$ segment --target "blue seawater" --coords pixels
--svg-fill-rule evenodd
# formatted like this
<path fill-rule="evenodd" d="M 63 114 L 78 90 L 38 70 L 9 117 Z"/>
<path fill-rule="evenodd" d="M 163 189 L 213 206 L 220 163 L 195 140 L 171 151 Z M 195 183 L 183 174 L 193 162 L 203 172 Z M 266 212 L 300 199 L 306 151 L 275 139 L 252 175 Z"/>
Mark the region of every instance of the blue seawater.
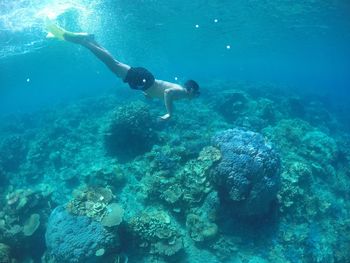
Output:
<path fill-rule="evenodd" d="M 350 2 L 346 0 L 331 1 L 299 0 L 213 0 L 204 1 L 164 0 L 109 1 L 94 0 L 0 0 L 0 262 L 130 262 L 237 263 L 241 262 L 350 263 L 350 73 Z M 142 92 L 133 90 L 119 79 L 84 46 L 46 37 L 48 23 L 56 23 L 69 31 L 94 33 L 95 40 L 119 61 L 135 67 L 145 67 L 157 78 L 181 85 L 190 78 L 200 85 L 200 97 L 174 102 L 174 114 L 169 121 L 158 118 L 167 112 L 163 100 L 145 98 Z M 236 147 L 222 146 L 219 135 L 233 133 L 228 144 Z M 252 143 L 240 138 L 244 133 L 258 139 Z M 227 200 L 228 193 L 239 193 L 239 199 Z M 275 169 L 269 169 L 268 161 L 273 161 Z"/>

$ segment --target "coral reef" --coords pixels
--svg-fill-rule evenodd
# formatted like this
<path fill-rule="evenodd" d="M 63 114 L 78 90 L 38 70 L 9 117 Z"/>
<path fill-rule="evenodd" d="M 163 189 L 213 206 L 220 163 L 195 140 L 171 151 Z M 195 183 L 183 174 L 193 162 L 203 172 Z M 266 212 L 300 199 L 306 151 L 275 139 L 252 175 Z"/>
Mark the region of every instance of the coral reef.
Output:
<path fill-rule="evenodd" d="M 17 243 L 19 239 L 25 239 L 26 236 L 29 237 L 36 233 L 40 225 L 40 218 L 46 222 L 50 209 L 50 192 L 46 192 L 44 190 L 17 189 L 7 194 L 4 206 L 0 214 L 0 234 L 1 240 L 6 240 L 7 243 L 12 245 Z"/>
<path fill-rule="evenodd" d="M 133 158 L 150 150 L 152 146 L 157 140 L 157 136 L 153 129 L 153 120 L 146 104 L 139 102 L 134 102 L 127 105 L 119 107 L 116 110 L 112 115 L 110 125 L 106 131 L 105 138 L 105 146 L 109 154 L 116 156 L 121 160 L 128 160 Z"/>
<path fill-rule="evenodd" d="M 16 170 L 20 166 L 24 159 L 26 155 L 26 145 L 24 139 L 19 135 L 11 135 L 4 138 L 4 139 L 0 141 L 0 166 L 6 171 L 12 171 Z"/>
<path fill-rule="evenodd" d="M 320 163 L 323 166 L 332 165 L 335 160 L 338 151 L 337 146 L 335 140 L 331 138 L 324 133 L 320 131 L 310 131 L 305 134 L 302 138 L 302 144 L 301 155 L 306 158 L 316 163 Z"/>
<path fill-rule="evenodd" d="M 302 196 L 309 190 L 310 186 L 309 184 L 311 179 L 312 173 L 311 167 L 308 164 L 300 162 L 291 162 L 286 164 L 284 170 L 281 175 L 281 187 L 278 193 L 279 208 L 282 213 L 288 210 L 298 214 L 303 213 L 303 210 L 297 209 L 293 209 L 299 207 L 303 205 L 303 200 Z"/>
<path fill-rule="evenodd" d="M 114 196 L 109 188 L 96 187 L 98 188 L 85 188 L 81 190 L 77 190 L 74 194 L 75 197 L 67 203 L 66 207 L 67 211 L 74 215 L 82 216 L 86 216 L 96 221 L 100 222 L 104 226 L 110 227 L 117 226 L 122 222 L 124 211 L 120 205 L 116 203 L 112 203 Z"/>
<path fill-rule="evenodd" d="M 249 106 L 249 101 L 246 94 L 243 92 L 239 90 L 229 90 L 221 94 L 220 99 L 215 100 L 215 103 L 214 108 L 224 116 L 226 120 L 230 121 L 230 122 L 235 120 L 240 116 L 244 115 L 246 112 Z"/>
<path fill-rule="evenodd" d="M 221 157 L 220 151 L 213 147 L 205 147 L 199 154 L 198 158 L 188 161 L 180 171 L 175 176 L 177 181 L 177 185 L 181 185 L 180 186 L 182 193 L 182 207 L 190 207 L 197 204 L 201 202 L 205 196 L 207 194 L 212 190 L 212 186 L 210 182 L 210 178 L 209 174 L 210 170 L 214 165 Z M 171 203 L 175 203 L 173 198 L 171 198 L 174 194 L 172 185 L 163 192 L 163 198 L 167 201 Z M 175 191 L 175 197 L 176 195 L 176 189 Z"/>
<path fill-rule="evenodd" d="M 279 186 L 279 179 L 280 161 L 279 157 L 272 147 L 266 143 L 262 135 L 249 131 L 245 131 L 237 129 L 232 129 L 217 133 L 213 138 L 213 145 L 220 149 L 222 156 L 220 163 L 213 170 L 214 179 L 219 187 L 219 191 L 223 193 L 228 199 L 233 202 L 233 206 L 239 215 L 258 215 L 266 213 L 269 210 L 271 202 L 275 199 Z"/>
<path fill-rule="evenodd" d="M 214 147 L 209 146 L 202 149 L 197 158 L 189 160 L 183 164 L 183 167 L 179 167 L 173 175 L 169 177 L 168 175 L 161 172 L 156 172 L 145 175 L 142 181 L 144 194 L 153 201 L 159 201 L 159 199 L 163 201 L 175 211 L 181 212 L 185 212 L 192 207 L 196 206 L 202 202 L 205 197 L 213 188 L 210 179 L 210 170 L 218 161 L 221 158 L 220 151 Z"/>
<path fill-rule="evenodd" d="M 177 103 L 176 115 L 168 122 L 155 122 L 155 117 L 163 113 L 163 105 L 150 101 L 146 103 L 134 102 L 137 95 L 120 98 L 111 94 L 76 101 L 47 110 L 25 115 L 18 114 L 4 119 L 0 123 L 0 262 L 50 262 L 94 262 L 123 263 L 188 262 L 192 263 L 211 262 L 350 262 L 349 237 L 350 138 L 347 131 L 342 130 L 346 125 L 328 106 L 314 98 L 307 98 L 272 85 L 224 83 L 207 82 L 208 88 L 203 87 L 204 96 L 189 103 Z M 268 210 L 273 201 L 276 209 Z M 105 154 L 109 146 L 112 154 Z M 281 159 L 281 173 L 277 173 Z M 272 142 L 275 147 L 271 148 L 267 141 Z M 45 231 L 48 242 L 45 247 Z"/>
<path fill-rule="evenodd" d="M 199 242 L 210 240 L 214 238 L 218 235 L 218 225 L 215 223 L 220 204 L 219 198 L 217 192 L 213 191 L 208 194 L 200 207 L 196 207 L 191 209 L 187 214 L 186 221 L 186 226 L 190 236 L 194 241 Z"/>
<path fill-rule="evenodd" d="M 147 210 L 133 217 L 130 221 L 129 226 L 131 234 L 136 237 L 137 243 L 139 248 L 144 249 L 157 256 L 161 256 L 165 257 L 172 256 L 176 254 L 184 248 L 183 239 L 182 235 L 178 228 L 178 226 L 174 224 L 174 221 L 168 213 L 162 210 Z"/>
<path fill-rule="evenodd" d="M 7 244 L 0 243 L 0 262 L 3 263 L 9 263 L 14 262 L 11 260 L 10 251 L 11 253 L 10 248 L 10 247 L 6 245 Z"/>
<path fill-rule="evenodd" d="M 45 237 L 49 255 L 51 255 L 55 261 L 53 262 L 87 262 L 90 260 L 97 260 L 107 251 L 117 246 L 116 236 L 104 228 L 101 223 L 94 221 L 88 217 L 84 216 L 78 216 L 69 214 L 64 207 L 60 206 L 54 209 L 49 218 Z"/>
<path fill-rule="evenodd" d="M 0 222 L 0 241 L 6 244 L 12 252 L 12 256 L 21 261 L 26 257 L 30 257 L 38 259 L 45 250 L 44 243 L 44 235 L 46 223 L 51 210 L 51 191 L 46 185 L 41 185 L 36 189 L 18 189 L 10 191 L 1 199 Z"/>

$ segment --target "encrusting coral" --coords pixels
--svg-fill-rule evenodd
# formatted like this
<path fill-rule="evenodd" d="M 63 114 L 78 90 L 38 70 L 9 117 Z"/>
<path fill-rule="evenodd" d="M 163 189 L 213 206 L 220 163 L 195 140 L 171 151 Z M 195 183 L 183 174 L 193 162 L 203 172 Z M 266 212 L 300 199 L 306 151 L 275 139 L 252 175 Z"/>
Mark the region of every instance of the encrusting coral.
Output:
<path fill-rule="evenodd" d="M 175 209 L 177 208 L 182 210 L 186 210 L 193 206 L 197 206 L 212 189 L 210 174 L 210 170 L 221 157 L 220 151 L 214 147 L 209 146 L 202 149 L 197 158 L 190 160 L 184 164 L 184 166 L 175 173 L 173 177 L 164 177 L 160 176 L 161 181 L 148 179 L 147 184 L 147 188 L 154 192 L 159 193 L 158 196 L 169 205 Z"/>
<path fill-rule="evenodd" d="M 16 243 L 18 239 L 22 239 L 30 237 L 37 232 L 41 224 L 41 220 L 47 220 L 50 210 L 50 192 L 44 192 L 47 190 L 43 189 L 42 191 L 38 190 L 22 189 L 18 189 L 10 192 L 6 195 L 6 202 L 3 207 L 3 211 L 0 211 L 0 238 L 7 241 L 9 244 Z"/>
<path fill-rule="evenodd" d="M 219 209 L 220 205 L 220 201 L 218 195 L 216 191 L 212 191 L 207 195 L 200 207 L 194 207 L 189 210 L 186 216 L 186 228 L 190 236 L 193 240 L 197 242 L 201 242 L 211 240 L 218 236 L 219 232 L 218 226 L 215 222 L 217 218 L 217 213 Z"/>
<path fill-rule="evenodd" d="M 171 217 L 166 211 L 160 210 L 148 210 L 134 216 L 129 223 L 129 229 L 132 234 L 136 239 L 139 248 L 146 249 L 150 253 L 155 255 L 168 257 L 176 254 L 184 248 L 183 239 L 182 235 L 178 228 L 174 223 L 174 221 Z"/>
<path fill-rule="evenodd" d="M 85 188 L 79 191 L 79 190 L 74 193 L 75 197 L 70 201 L 66 205 L 67 211 L 74 215 L 86 216 L 91 218 L 96 221 L 101 222 L 105 226 L 111 227 L 119 225 L 122 221 L 123 216 L 124 212 L 123 208 L 118 204 L 112 202 L 114 197 L 111 190 L 109 188 L 97 187 L 91 187 L 89 188 Z"/>

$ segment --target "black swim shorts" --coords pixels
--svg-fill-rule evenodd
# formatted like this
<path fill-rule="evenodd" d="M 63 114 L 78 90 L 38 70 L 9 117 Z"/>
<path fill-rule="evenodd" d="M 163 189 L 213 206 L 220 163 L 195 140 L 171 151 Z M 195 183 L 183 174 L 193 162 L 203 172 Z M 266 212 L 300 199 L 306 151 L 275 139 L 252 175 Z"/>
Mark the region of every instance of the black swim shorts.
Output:
<path fill-rule="evenodd" d="M 129 84 L 130 88 L 144 91 L 151 87 L 154 83 L 155 79 L 152 73 L 146 69 L 142 67 L 131 67 L 128 71 L 126 77 L 125 76 L 124 82 Z"/>

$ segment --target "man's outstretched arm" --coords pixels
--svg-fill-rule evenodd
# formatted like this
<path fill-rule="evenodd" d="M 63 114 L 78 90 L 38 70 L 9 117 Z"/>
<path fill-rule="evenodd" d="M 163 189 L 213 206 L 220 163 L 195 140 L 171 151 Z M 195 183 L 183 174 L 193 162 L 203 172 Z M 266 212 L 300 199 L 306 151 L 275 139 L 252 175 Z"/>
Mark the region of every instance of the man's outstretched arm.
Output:
<path fill-rule="evenodd" d="M 175 90 L 172 89 L 168 89 L 164 91 L 164 101 L 167 112 L 167 114 L 166 114 L 161 117 L 161 119 L 166 120 L 171 118 L 172 117 L 173 109 L 173 97 Z"/>

